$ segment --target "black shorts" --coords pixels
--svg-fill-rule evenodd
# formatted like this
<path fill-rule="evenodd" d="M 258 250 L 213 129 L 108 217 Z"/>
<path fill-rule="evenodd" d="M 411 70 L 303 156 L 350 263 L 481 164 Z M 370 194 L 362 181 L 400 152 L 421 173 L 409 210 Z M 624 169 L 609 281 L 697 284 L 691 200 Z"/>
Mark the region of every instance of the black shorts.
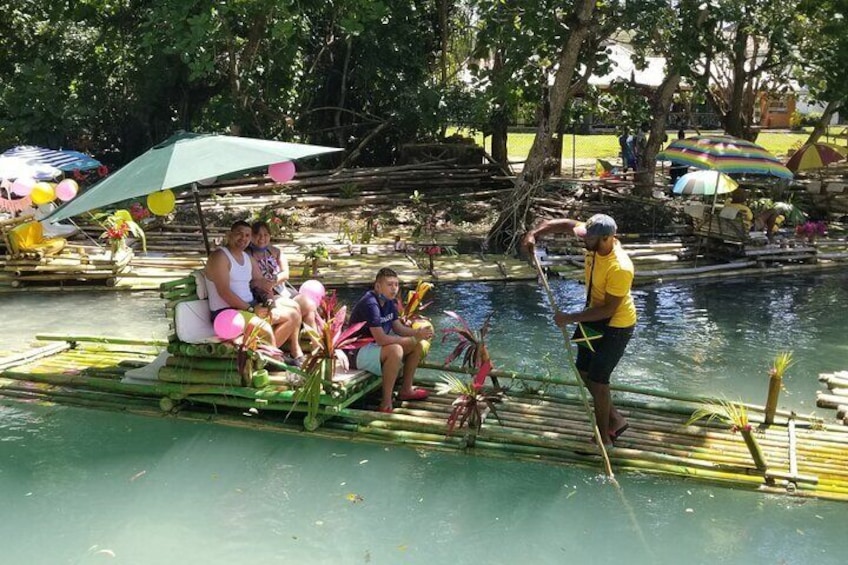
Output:
<path fill-rule="evenodd" d="M 576 363 L 577 368 L 582 372 L 587 373 L 587 377 L 590 381 L 601 384 L 609 384 L 611 374 L 623 355 L 627 345 L 633 335 L 635 326 L 624 328 L 616 328 L 598 324 L 584 323 L 584 326 L 588 326 L 603 332 L 603 336 L 590 342 L 594 348 L 594 352 L 583 346 L 578 347 L 578 353 Z M 576 339 L 583 336 L 578 335 L 579 328 L 571 339 Z"/>

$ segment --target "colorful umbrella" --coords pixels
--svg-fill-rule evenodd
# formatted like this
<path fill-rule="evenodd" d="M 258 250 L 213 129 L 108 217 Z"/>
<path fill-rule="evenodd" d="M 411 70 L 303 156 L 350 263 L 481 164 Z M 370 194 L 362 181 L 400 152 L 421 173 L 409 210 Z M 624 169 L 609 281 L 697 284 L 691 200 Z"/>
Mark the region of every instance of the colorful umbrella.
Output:
<path fill-rule="evenodd" d="M 48 165 L 65 172 L 69 172 L 74 170 L 85 171 L 95 169 L 101 166 L 100 162 L 93 158 L 80 152 L 67 150 L 56 150 L 33 146 L 18 146 L 4 152 L 2 156 L 20 158 L 33 165 Z"/>
<path fill-rule="evenodd" d="M 832 163 L 846 159 L 846 148 L 826 143 L 814 143 L 804 145 L 793 154 L 786 163 L 786 167 L 792 171 L 796 172 L 804 170 L 823 168 Z"/>
<path fill-rule="evenodd" d="M 665 160 L 677 164 L 700 169 L 710 169 L 729 174 L 744 174 L 767 175 L 785 179 L 793 179 L 793 173 L 782 164 L 776 157 L 760 146 L 748 141 L 729 136 L 697 136 L 676 140 L 669 144 L 666 149 L 657 155 L 657 160 Z"/>
<path fill-rule="evenodd" d="M 157 191 L 191 185 L 207 179 L 241 171 L 247 171 L 277 163 L 340 150 L 336 148 L 224 135 L 190 133 L 181 132 L 155 146 L 120 169 L 91 187 L 81 195 L 63 205 L 48 218 L 52 221 L 60 220 L 125 200 L 146 196 Z M 200 212 L 200 205 L 196 187 L 192 187 L 196 203 Z M 201 226 L 208 252 L 209 248 L 201 215 Z"/>
<path fill-rule="evenodd" d="M 4 155 L 0 155 L 0 179 L 5 179 L 12 180 L 21 177 L 28 177 L 37 180 L 51 180 L 62 174 L 58 168 L 45 164 L 34 164 L 24 159 L 17 157 L 12 157 Z"/>
<path fill-rule="evenodd" d="M 702 170 L 688 173 L 679 178 L 672 189 L 675 194 L 690 195 L 708 195 L 713 196 L 717 194 L 724 194 L 732 192 L 738 188 L 738 183 L 724 173 Z"/>
<path fill-rule="evenodd" d="M 603 178 L 609 177 L 617 171 L 616 167 L 606 160 L 602 159 L 596 159 L 596 176 Z"/>

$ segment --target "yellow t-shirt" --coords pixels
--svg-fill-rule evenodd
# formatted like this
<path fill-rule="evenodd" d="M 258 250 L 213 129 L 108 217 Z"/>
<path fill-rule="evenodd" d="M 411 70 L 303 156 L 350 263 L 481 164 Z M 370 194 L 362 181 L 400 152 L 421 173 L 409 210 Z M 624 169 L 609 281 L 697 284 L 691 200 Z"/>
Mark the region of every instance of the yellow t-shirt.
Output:
<path fill-rule="evenodd" d="M 585 265 L 585 281 L 588 289 L 590 275 L 592 280 L 591 287 L 590 307 L 602 304 L 607 293 L 617 297 L 625 297 L 614 313 L 609 323 L 611 327 L 623 328 L 635 325 L 637 318 L 635 305 L 630 292 L 635 271 L 632 262 L 617 240 L 612 250 L 607 256 L 602 256 L 595 253 L 587 253 Z"/>
<path fill-rule="evenodd" d="M 736 203 L 730 202 L 725 204 L 725 208 L 735 208 L 739 210 L 736 216 L 741 218 L 746 230 L 750 231 L 753 221 L 754 216 L 752 211 L 747 205 L 740 203 Z"/>

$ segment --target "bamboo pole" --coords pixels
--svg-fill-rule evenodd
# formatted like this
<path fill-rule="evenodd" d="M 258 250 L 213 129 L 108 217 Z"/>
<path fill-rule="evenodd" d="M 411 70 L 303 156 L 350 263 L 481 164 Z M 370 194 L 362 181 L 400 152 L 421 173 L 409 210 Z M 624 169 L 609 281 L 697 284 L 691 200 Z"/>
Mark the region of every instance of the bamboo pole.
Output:
<path fill-rule="evenodd" d="M 56 341 L 79 342 L 108 344 L 125 345 L 139 345 L 162 346 L 168 345 L 167 340 L 157 339 L 148 339 L 126 338 L 78 335 L 48 334 L 37 334 L 36 339 L 43 341 Z"/>
<path fill-rule="evenodd" d="M 606 474 L 610 479 L 614 481 L 614 477 L 609 458 L 605 445 L 605 438 L 601 437 L 593 412 L 589 404 L 584 387 L 577 386 L 588 418 L 592 426 L 595 439 L 598 448 L 601 453 Z M 534 266 L 545 291 L 551 307 L 555 313 L 559 313 L 557 303 L 536 255 L 534 250 L 532 254 Z M 571 348 L 570 339 L 564 327 L 560 327 L 561 332 L 565 343 L 565 347 L 573 373 L 576 379 L 580 379 Z"/>

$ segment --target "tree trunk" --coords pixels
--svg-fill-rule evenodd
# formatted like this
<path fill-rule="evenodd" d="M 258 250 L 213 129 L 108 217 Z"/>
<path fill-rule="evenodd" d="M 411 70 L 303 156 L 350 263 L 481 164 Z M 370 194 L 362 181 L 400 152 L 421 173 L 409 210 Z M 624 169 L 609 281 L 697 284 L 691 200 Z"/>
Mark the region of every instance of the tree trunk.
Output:
<path fill-rule="evenodd" d="M 810 144 L 815 143 L 825 134 L 828 125 L 833 115 L 842 107 L 842 101 L 830 101 L 823 112 L 821 117 L 814 127 L 806 141 L 805 144 Z"/>
<path fill-rule="evenodd" d="M 538 183 L 543 177 L 545 164 L 551 153 L 551 143 L 554 126 L 559 123 L 563 110 L 571 95 L 571 86 L 582 44 L 590 34 L 596 4 L 596 0 L 580 0 L 576 5 L 572 18 L 571 32 L 558 57 L 558 66 L 553 85 L 550 90 L 549 103 L 547 116 L 541 114 L 534 141 L 522 171 L 510 196 L 506 199 L 498 218 L 487 236 L 488 249 L 497 252 L 513 250 L 518 239 L 526 228 L 527 214 Z"/>
<path fill-rule="evenodd" d="M 747 43 L 748 35 L 737 29 L 733 47 L 733 84 L 731 88 L 730 99 L 727 103 L 727 112 L 724 121 L 725 130 L 727 134 L 738 137 L 745 137 L 745 126 L 743 122 L 743 112 L 745 92 L 746 74 L 745 68 Z"/>
<path fill-rule="evenodd" d="M 641 196 L 651 196 L 655 179 L 656 163 L 656 158 L 665 136 L 667 120 L 673 98 L 681 79 L 681 73 L 677 71 L 669 71 L 654 95 L 652 102 L 652 110 L 653 120 L 649 137 L 644 150 L 644 161 L 642 166 L 638 171 L 635 177 L 635 194 Z"/>
<path fill-rule="evenodd" d="M 494 102 L 495 109 L 490 119 L 492 140 L 491 145 L 491 153 L 492 159 L 498 163 L 505 170 L 509 170 L 508 157 L 508 119 L 507 102 L 503 96 L 498 96 Z M 499 83 L 507 81 L 503 74 L 503 54 L 499 48 L 494 54 L 493 59 L 493 80 Z M 505 90 L 502 85 L 495 85 L 497 93 Z"/>

